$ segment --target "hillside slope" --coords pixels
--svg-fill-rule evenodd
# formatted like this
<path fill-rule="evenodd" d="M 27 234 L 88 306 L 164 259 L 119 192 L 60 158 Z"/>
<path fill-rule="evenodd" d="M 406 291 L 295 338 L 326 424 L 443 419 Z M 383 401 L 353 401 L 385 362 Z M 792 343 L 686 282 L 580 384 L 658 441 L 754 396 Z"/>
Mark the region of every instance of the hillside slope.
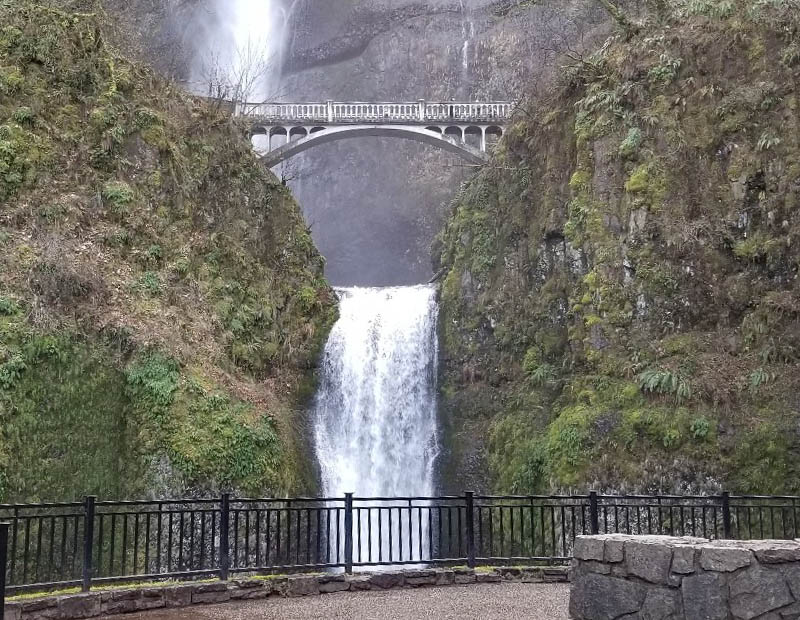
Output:
<path fill-rule="evenodd" d="M 800 233 L 800 5 L 796 0 L 682 0 L 674 3 L 652 2 L 661 8 L 634 32 L 614 36 L 596 54 L 575 59 L 557 90 L 530 102 L 519 113 L 493 161 L 462 191 L 443 236 L 442 264 L 448 269 L 442 290 L 443 420 L 450 450 L 445 459 L 444 484 L 452 491 L 467 486 L 517 492 L 576 489 L 700 492 L 724 488 L 745 492 L 800 492 L 800 285 L 797 279 Z"/>
<path fill-rule="evenodd" d="M 317 353 L 336 314 L 334 295 L 323 277 L 323 265 L 292 196 L 253 155 L 243 130 L 214 105 L 190 98 L 149 70 L 126 61 L 105 43 L 103 13 L 71 14 L 19 0 L 0 1 L 0 500 L 54 500 L 92 492 L 107 497 L 229 490 L 251 493 L 298 491 L 313 485 L 312 468 L 303 454 L 301 403 L 310 390 Z"/>

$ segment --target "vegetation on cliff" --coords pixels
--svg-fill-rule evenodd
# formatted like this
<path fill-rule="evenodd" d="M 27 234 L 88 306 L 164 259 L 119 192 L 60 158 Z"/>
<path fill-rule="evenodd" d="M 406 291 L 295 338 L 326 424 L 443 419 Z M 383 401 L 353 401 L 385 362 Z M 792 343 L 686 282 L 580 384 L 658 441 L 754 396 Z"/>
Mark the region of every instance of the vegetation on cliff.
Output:
<path fill-rule="evenodd" d="M 655 2 L 646 17 L 611 38 L 594 54 L 576 57 L 556 89 L 523 105 L 489 166 L 462 190 L 442 239 L 442 261 L 447 270 L 442 289 L 443 418 L 452 446 L 444 476 L 455 485 L 456 475 L 471 475 L 477 484 L 504 491 L 528 492 L 596 486 L 608 490 L 676 491 L 800 492 L 800 285 L 797 278 L 800 259 L 800 7 L 796 0 L 681 0 L 673 3 Z M 492 474 L 487 481 L 478 475 L 485 464 Z"/>
<path fill-rule="evenodd" d="M 313 478 L 301 457 L 299 404 L 310 387 L 317 352 L 335 316 L 335 299 L 323 276 L 323 265 L 291 194 L 254 158 L 245 134 L 218 105 L 190 98 L 148 69 L 122 59 L 105 41 L 103 13 L 70 13 L 22 0 L 0 0 L 0 500 L 54 500 L 92 492 L 108 497 L 234 489 L 249 493 L 298 491 Z"/>

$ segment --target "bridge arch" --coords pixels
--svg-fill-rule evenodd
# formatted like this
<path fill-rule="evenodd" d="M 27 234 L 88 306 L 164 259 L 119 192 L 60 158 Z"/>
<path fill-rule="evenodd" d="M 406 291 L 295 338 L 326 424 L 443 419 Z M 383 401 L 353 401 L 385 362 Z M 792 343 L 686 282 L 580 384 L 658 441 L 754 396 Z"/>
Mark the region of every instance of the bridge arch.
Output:
<path fill-rule="evenodd" d="M 471 125 L 464 129 L 464 142 L 469 145 L 484 151 L 484 140 L 485 134 L 481 127 Z"/>
<path fill-rule="evenodd" d="M 264 162 L 271 167 L 276 165 L 298 154 L 322 144 L 358 137 L 393 137 L 411 140 L 431 145 L 452 153 L 473 164 L 483 164 L 489 159 L 487 153 L 464 142 L 464 129 L 456 126 L 447 126 L 442 134 L 430 128 L 420 126 L 390 125 L 357 125 L 335 126 L 314 131 L 304 129 L 305 135 L 296 139 L 290 139 L 294 129 L 288 130 L 287 142 L 281 146 L 259 154 Z M 270 130 L 270 141 L 272 134 Z"/>

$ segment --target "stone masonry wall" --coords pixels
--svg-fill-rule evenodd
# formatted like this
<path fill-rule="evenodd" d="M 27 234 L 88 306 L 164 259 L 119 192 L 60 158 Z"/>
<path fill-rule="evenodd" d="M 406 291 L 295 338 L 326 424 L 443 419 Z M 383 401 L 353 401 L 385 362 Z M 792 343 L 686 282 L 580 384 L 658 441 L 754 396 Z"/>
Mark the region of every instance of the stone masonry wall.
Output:
<path fill-rule="evenodd" d="M 47 619 L 70 620 L 156 609 L 187 607 L 200 604 L 224 603 L 229 601 L 317 595 L 346 591 L 358 591 L 506 582 L 543 583 L 565 582 L 568 578 L 567 567 L 497 568 L 487 571 L 462 568 L 427 569 L 354 574 L 313 574 L 286 576 L 245 577 L 227 582 L 173 584 L 153 587 L 129 587 L 79 594 L 27 599 L 8 603 L 5 607 L 5 620 L 43 620 Z"/>
<path fill-rule="evenodd" d="M 572 570 L 570 617 L 579 620 L 800 620 L 800 541 L 710 541 L 706 539 L 651 536 L 602 535 L 577 537 Z"/>

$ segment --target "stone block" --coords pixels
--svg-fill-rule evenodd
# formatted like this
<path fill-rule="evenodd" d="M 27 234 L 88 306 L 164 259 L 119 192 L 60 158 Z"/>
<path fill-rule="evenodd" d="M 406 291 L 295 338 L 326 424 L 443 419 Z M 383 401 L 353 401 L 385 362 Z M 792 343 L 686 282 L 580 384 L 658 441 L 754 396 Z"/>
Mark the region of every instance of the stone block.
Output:
<path fill-rule="evenodd" d="M 263 579 L 240 579 L 229 582 L 230 584 L 238 588 L 243 589 L 249 589 L 262 588 L 267 581 Z"/>
<path fill-rule="evenodd" d="M 445 569 L 437 571 L 437 576 L 436 585 L 453 585 L 455 582 L 455 575 L 454 571 Z"/>
<path fill-rule="evenodd" d="M 513 567 L 498 567 L 493 570 L 500 575 L 503 580 L 508 581 L 517 581 L 521 580 L 522 574 L 522 569 Z"/>
<path fill-rule="evenodd" d="M 141 596 L 140 591 L 133 589 L 123 590 L 110 591 L 101 593 L 101 613 L 110 615 L 117 614 L 131 613 L 138 610 L 137 606 Z"/>
<path fill-rule="evenodd" d="M 645 540 L 641 542 L 632 540 L 625 543 L 625 557 L 627 570 L 632 575 L 654 584 L 667 584 L 670 569 L 672 561 L 672 548 L 654 541 Z"/>
<path fill-rule="evenodd" d="M 164 587 L 160 587 L 158 588 L 145 588 L 140 591 L 141 597 L 138 603 L 138 610 L 147 610 L 161 608 L 165 606 Z"/>
<path fill-rule="evenodd" d="M 696 574 L 685 577 L 682 582 L 681 589 L 686 620 L 728 620 L 728 603 L 725 584 L 725 577 L 719 573 L 707 573 L 705 574 Z"/>
<path fill-rule="evenodd" d="M 650 588 L 647 592 L 643 606 L 640 613 L 641 620 L 684 620 L 683 604 L 680 592 L 676 589 L 664 588 Z"/>
<path fill-rule="evenodd" d="M 788 605 L 794 601 L 787 584 L 781 573 L 776 570 L 771 570 L 758 565 L 753 565 L 748 569 L 731 577 L 729 581 L 730 600 L 731 610 L 735 618 L 745 620 L 751 620 L 762 615 Z"/>
<path fill-rule="evenodd" d="M 370 576 L 369 581 L 371 587 L 382 589 L 387 589 L 401 587 L 404 585 L 404 574 L 401 572 L 384 572 L 382 573 L 376 573 Z"/>
<path fill-rule="evenodd" d="M 370 575 L 355 575 L 353 576 L 346 576 L 346 580 L 349 584 L 352 591 L 359 590 L 371 590 Z"/>
<path fill-rule="evenodd" d="M 695 548 L 690 546 L 678 546 L 673 551 L 673 556 L 671 568 L 671 572 L 683 575 L 695 573 Z"/>
<path fill-rule="evenodd" d="M 191 597 L 192 604 L 205 604 L 226 602 L 230 600 L 231 596 L 226 583 L 218 582 L 220 583 L 203 584 L 196 586 L 193 591 Z"/>
<path fill-rule="evenodd" d="M 272 590 L 271 586 L 262 583 L 258 586 L 243 587 L 241 586 L 233 586 L 229 589 L 231 597 L 231 600 L 255 600 L 267 598 L 270 594 Z"/>
<path fill-rule="evenodd" d="M 186 607 L 192 604 L 192 595 L 196 587 L 192 585 L 182 585 L 184 586 L 164 587 L 164 595 L 165 607 L 174 608 Z"/>
<path fill-rule="evenodd" d="M 319 591 L 322 593 L 330 593 L 342 591 L 346 591 L 350 589 L 350 584 L 346 579 L 344 574 L 339 575 L 326 575 L 318 577 Z"/>
<path fill-rule="evenodd" d="M 21 611 L 24 616 L 33 612 L 38 612 L 50 609 L 55 609 L 58 605 L 57 599 L 50 597 L 52 598 L 33 599 L 20 602 Z"/>
<path fill-rule="evenodd" d="M 572 584 L 569 610 L 571 617 L 577 620 L 616 620 L 627 614 L 637 614 L 641 608 L 646 594 L 645 586 L 641 583 L 599 574 L 588 574 Z"/>
<path fill-rule="evenodd" d="M 590 561 L 585 561 L 580 563 L 579 572 L 587 572 L 601 574 L 610 574 L 615 569 L 620 570 L 623 574 L 627 573 L 626 567 L 622 566 L 613 566 L 604 562 Z"/>
<path fill-rule="evenodd" d="M 611 538 L 604 541 L 604 555 L 603 560 L 607 563 L 619 563 L 624 561 L 624 540 L 615 538 Z"/>
<path fill-rule="evenodd" d="M 605 541 L 599 537 L 579 536 L 575 539 L 574 550 L 574 558 L 586 561 L 590 560 L 599 561 L 603 561 L 604 555 Z"/>
<path fill-rule="evenodd" d="M 216 582 L 194 585 L 193 587 L 195 593 L 203 593 L 218 592 L 227 591 L 228 587 L 228 583 L 220 581 Z"/>
<path fill-rule="evenodd" d="M 797 565 L 783 566 L 779 569 L 784 576 L 793 595 L 798 602 L 800 602 L 800 564 Z"/>
<path fill-rule="evenodd" d="M 700 565 L 704 570 L 718 572 L 732 572 L 750 565 L 752 561 L 752 552 L 748 549 L 723 546 L 715 544 L 714 546 L 707 546 L 702 548 L 700 558 Z"/>
<path fill-rule="evenodd" d="M 57 599 L 59 615 L 65 618 L 74 619 L 89 618 L 99 616 L 101 612 L 101 595 L 97 593 L 82 594 L 58 597 Z"/>
<path fill-rule="evenodd" d="M 781 620 L 800 620 L 800 602 L 797 602 L 784 608 L 779 610 L 776 614 Z"/>
<path fill-rule="evenodd" d="M 21 620 L 22 614 L 22 610 L 21 606 L 17 603 L 7 603 L 4 608 L 5 616 L 5 620 Z"/>
<path fill-rule="evenodd" d="M 800 543 L 792 541 L 759 541 L 751 544 L 750 549 L 755 555 L 758 561 L 763 564 L 778 564 L 785 563 L 800 562 Z"/>
<path fill-rule="evenodd" d="M 455 571 L 454 580 L 455 584 L 462 584 L 475 583 L 478 575 L 493 574 L 500 580 L 500 575 L 493 573 L 477 573 L 473 571 L 467 572 L 463 572 Z"/>
<path fill-rule="evenodd" d="M 627 577 L 628 573 L 626 565 L 623 563 L 619 564 L 615 564 L 611 565 L 611 569 L 610 573 L 612 576 L 623 577 Z"/>
<path fill-rule="evenodd" d="M 526 583 L 543 583 L 543 573 L 541 568 L 526 568 L 522 569 L 520 578 L 521 582 Z"/>
<path fill-rule="evenodd" d="M 491 572 L 478 572 L 473 575 L 472 582 L 483 583 L 500 583 L 502 580 L 502 576 L 498 573 L 493 571 Z M 467 582 L 461 582 L 464 583 L 469 583 Z"/>
<path fill-rule="evenodd" d="M 320 593 L 318 578 L 315 576 L 293 576 L 288 578 L 285 591 L 285 596 L 294 597 L 311 595 L 315 595 Z"/>
<path fill-rule="evenodd" d="M 404 581 L 406 586 L 413 586 L 436 585 L 437 577 L 435 570 L 414 570 L 412 571 L 405 571 L 404 576 Z"/>

